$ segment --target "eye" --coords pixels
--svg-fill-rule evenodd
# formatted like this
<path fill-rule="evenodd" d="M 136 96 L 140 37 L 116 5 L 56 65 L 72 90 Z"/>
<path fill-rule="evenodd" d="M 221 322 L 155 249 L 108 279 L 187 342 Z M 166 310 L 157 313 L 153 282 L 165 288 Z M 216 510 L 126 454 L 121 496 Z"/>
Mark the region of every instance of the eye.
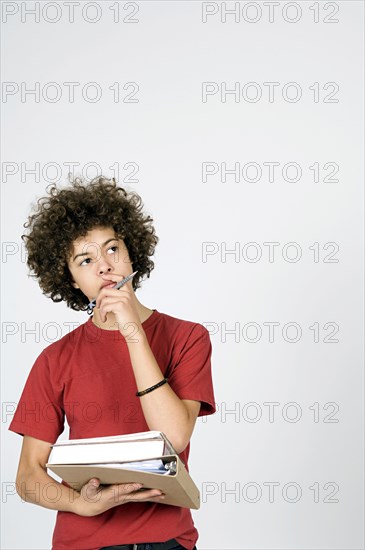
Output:
<path fill-rule="evenodd" d="M 93 261 L 89 258 L 85 258 L 79 265 L 81 266 L 85 265 L 89 265 L 87 264 L 89 263 L 85 264 L 85 262 L 90 262 Z M 108 247 L 108 252 L 113 249 L 115 249 L 115 251 L 117 251 L 119 247 L 116 245 L 113 246 L 109 248 Z"/>
<path fill-rule="evenodd" d="M 92 260 L 90 258 L 86 258 L 86 259 L 82 261 L 79 265 L 81 266 L 85 263 L 83 262 L 90 261 Z"/>

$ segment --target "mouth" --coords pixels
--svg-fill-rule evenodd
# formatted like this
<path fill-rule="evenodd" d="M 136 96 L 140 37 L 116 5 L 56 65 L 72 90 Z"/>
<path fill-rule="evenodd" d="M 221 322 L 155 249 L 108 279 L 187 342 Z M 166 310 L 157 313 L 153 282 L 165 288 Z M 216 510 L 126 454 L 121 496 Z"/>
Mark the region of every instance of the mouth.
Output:
<path fill-rule="evenodd" d="M 118 283 L 115 281 L 106 281 L 102 284 L 101 288 L 112 288 Z"/>

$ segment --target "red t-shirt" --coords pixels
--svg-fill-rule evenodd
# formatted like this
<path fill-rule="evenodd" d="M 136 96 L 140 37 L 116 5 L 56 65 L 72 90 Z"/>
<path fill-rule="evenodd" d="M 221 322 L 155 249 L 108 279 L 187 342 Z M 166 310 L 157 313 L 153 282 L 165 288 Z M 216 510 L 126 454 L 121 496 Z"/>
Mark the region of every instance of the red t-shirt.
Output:
<path fill-rule="evenodd" d="M 139 399 L 136 395 L 137 388 L 126 341 L 118 330 L 109 331 L 98 328 L 89 317 L 88 321 L 44 349 L 35 362 L 29 375 L 9 429 L 17 433 L 54 443 L 63 431 L 65 416 L 70 427 L 70 439 L 97 437 L 149 431 Z M 69 512 L 58 511 L 53 537 L 53 550 L 97 550 L 103 546 L 149 542 L 161 542 L 174 538 L 188 550 L 192 550 L 198 538 L 198 533 L 194 525 L 190 509 L 150 502 L 122 504 L 94 517 L 85 517 Z M 149 318 L 142 324 L 150 346 L 163 375 L 169 379 L 169 384 L 180 399 L 201 401 L 200 416 L 215 413 L 215 406 L 211 373 L 211 344 L 208 330 L 201 324 L 175 318 L 154 309 Z M 179 455 L 188 469 L 189 446 Z"/>

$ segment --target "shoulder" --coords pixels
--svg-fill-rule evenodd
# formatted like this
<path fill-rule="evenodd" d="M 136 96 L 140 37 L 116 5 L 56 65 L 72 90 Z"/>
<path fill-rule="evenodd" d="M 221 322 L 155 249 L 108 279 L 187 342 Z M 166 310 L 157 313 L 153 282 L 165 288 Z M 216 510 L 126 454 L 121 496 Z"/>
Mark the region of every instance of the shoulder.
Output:
<path fill-rule="evenodd" d="M 164 313 L 159 312 L 160 320 L 160 326 L 162 327 L 170 333 L 174 333 L 182 335 L 190 335 L 191 333 L 204 335 L 209 335 L 209 333 L 205 326 L 198 322 L 177 317 Z"/>
<path fill-rule="evenodd" d="M 185 319 L 164 313 L 159 313 L 159 322 L 155 324 L 158 325 L 158 331 L 165 340 L 169 340 L 174 346 L 178 347 L 181 351 L 193 344 L 195 345 L 199 343 L 201 345 L 211 347 L 210 334 L 206 327 L 199 322 Z"/>
<path fill-rule="evenodd" d="M 79 324 L 75 322 L 68 327 L 67 333 L 57 340 L 53 342 L 44 348 L 42 352 L 42 355 L 49 359 L 54 360 L 58 358 L 64 354 L 72 351 L 76 347 L 78 342 L 83 338 L 83 334 L 85 330 L 86 323 Z M 71 328 L 73 326 L 76 328 Z"/>

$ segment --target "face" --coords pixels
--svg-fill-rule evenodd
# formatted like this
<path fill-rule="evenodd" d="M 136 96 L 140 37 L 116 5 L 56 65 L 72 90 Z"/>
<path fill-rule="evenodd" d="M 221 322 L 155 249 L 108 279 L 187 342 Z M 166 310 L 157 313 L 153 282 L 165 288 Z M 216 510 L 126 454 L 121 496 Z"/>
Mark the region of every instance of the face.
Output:
<path fill-rule="evenodd" d="M 112 286 L 133 272 L 133 267 L 129 257 L 128 251 L 123 240 L 118 239 L 112 227 L 98 227 L 89 231 L 86 236 L 78 238 L 73 244 L 72 254 L 68 261 L 68 265 L 73 281 L 73 287 L 81 290 L 90 301 L 96 298 L 102 287 L 108 280 L 113 281 Z"/>

